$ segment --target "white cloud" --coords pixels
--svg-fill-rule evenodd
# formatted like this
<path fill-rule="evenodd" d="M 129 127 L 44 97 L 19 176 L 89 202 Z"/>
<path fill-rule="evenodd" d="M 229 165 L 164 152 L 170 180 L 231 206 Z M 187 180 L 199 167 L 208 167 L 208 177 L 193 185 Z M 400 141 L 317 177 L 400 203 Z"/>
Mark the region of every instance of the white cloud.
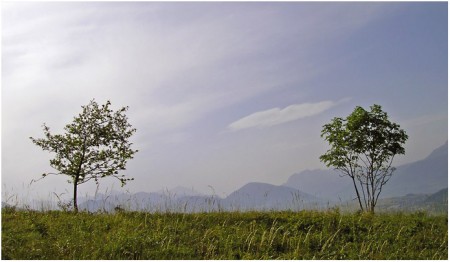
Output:
<path fill-rule="evenodd" d="M 338 104 L 340 102 L 326 101 L 316 103 L 312 103 L 296 104 L 288 106 L 282 109 L 278 108 L 274 108 L 267 110 L 254 113 L 238 120 L 230 124 L 228 127 L 230 130 L 235 131 L 248 128 L 257 127 L 268 127 L 285 123 L 308 117 L 316 115 L 321 113 L 325 111 Z"/>

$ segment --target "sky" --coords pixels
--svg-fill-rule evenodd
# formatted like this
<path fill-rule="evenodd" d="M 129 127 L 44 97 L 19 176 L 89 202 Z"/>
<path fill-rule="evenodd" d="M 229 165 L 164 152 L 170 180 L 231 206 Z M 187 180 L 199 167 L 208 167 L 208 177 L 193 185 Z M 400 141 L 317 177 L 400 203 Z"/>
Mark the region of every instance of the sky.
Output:
<path fill-rule="evenodd" d="M 44 198 L 54 193 L 72 195 L 72 185 L 67 183 L 68 176 L 51 176 L 31 184 L 44 173 L 53 171 L 49 165 L 52 155 L 32 144 L 29 137 L 43 137 L 42 124 L 46 123 L 55 133 L 60 133 L 92 98 L 100 104 L 110 100 L 114 109 L 129 105 L 128 120 L 138 130 L 131 140 L 138 152 L 122 173 L 135 179 L 121 189 L 119 181 L 105 179 L 100 182 L 100 191 L 151 192 L 183 186 L 204 193 L 225 196 L 249 182 L 282 184 L 293 174 L 308 169 L 326 169 L 318 159 L 329 147 L 320 136 L 322 126 L 335 117 L 347 117 L 357 105 L 367 109 L 377 103 L 409 134 L 405 155 L 396 157 L 394 165 L 400 165 L 422 159 L 448 140 L 448 15 L 446 2 L 345 2 L 195 2 L 24 2 L 20 3 L 2 2 L 2 66 L 1 70 L 2 152 L 2 197 Z M 80 195 L 92 193 L 96 188 L 95 182 L 79 186 Z"/>

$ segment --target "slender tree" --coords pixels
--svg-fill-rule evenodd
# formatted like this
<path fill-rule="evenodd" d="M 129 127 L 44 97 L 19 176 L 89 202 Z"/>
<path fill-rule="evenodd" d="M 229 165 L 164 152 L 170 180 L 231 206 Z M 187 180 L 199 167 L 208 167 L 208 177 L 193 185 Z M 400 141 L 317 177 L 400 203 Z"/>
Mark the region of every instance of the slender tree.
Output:
<path fill-rule="evenodd" d="M 114 177 L 120 180 L 122 187 L 128 181 L 134 178 L 126 178 L 125 175 L 119 175 L 119 171 L 124 170 L 127 162 L 138 151 L 131 148 L 132 144 L 128 139 L 137 131 L 128 123 L 128 119 L 125 114 L 129 107 L 124 107 L 115 112 L 110 107 L 110 101 L 103 105 L 99 105 L 92 99 L 89 104 L 82 107 L 82 112 L 74 118 L 72 123 L 68 124 L 64 127 L 65 134 L 51 134 L 48 126 L 44 122 L 43 127 L 45 138 L 36 139 L 30 136 L 32 142 L 46 151 L 55 153 L 55 157 L 50 160 L 50 166 L 56 170 L 56 173 L 43 173 L 42 178 L 50 174 L 59 175 L 66 175 L 70 177 L 69 183 L 73 183 L 73 203 L 74 211 L 78 212 L 77 197 L 77 186 L 93 179 L 98 185 L 100 178 L 109 177 Z"/>
<path fill-rule="evenodd" d="M 320 160 L 325 163 L 328 167 L 333 167 L 344 175 L 351 178 L 361 211 L 367 211 L 373 213 L 383 187 L 391 177 L 395 169 L 392 164 L 395 155 L 404 154 L 405 150 L 403 146 L 408 137 L 398 124 L 389 121 L 387 113 L 382 110 L 381 106 L 377 105 L 370 106 L 371 111 L 367 111 L 359 106 L 345 119 L 337 117 L 332 120 L 331 123 L 324 125 L 321 135 L 328 142 L 331 147 L 324 155 L 320 156 Z"/>

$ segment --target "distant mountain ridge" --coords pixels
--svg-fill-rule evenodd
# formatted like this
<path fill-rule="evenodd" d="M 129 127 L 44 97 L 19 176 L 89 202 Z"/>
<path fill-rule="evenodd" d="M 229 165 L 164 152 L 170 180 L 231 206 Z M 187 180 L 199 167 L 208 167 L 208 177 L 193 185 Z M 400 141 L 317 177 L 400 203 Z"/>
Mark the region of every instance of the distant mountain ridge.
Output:
<path fill-rule="evenodd" d="M 99 195 L 95 198 L 80 203 L 80 209 L 95 211 L 101 210 L 110 211 L 118 207 L 135 210 L 190 212 L 246 210 L 284 210 L 319 209 L 330 205 L 347 203 L 356 197 L 349 177 L 341 177 L 338 171 L 331 170 L 307 170 L 294 174 L 282 185 L 274 185 L 265 183 L 253 182 L 246 184 L 223 199 L 214 195 L 209 196 L 201 194 L 192 189 L 180 187 L 170 190 L 165 190 L 154 193 L 141 192 L 134 194 L 116 194 L 112 196 Z M 448 142 L 436 149 L 425 159 L 398 167 L 393 176 L 383 189 L 380 199 L 387 199 L 382 202 L 389 207 L 417 203 L 423 206 L 427 206 L 426 199 L 434 203 L 438 199 L 447 199 L 446 189 L 442 191 L 448 184 Z M 402 203 L 396 205 L 390 203 Z"/>
<path fill-rule="evenodd" d="M 299 173 L 294 174 L 282 185 L 289 187 L 297 189 L 302 191 L 306 193 L 323 199 L 334 200 L 339 201 L 348 200 L 353 198 L 353 191 L 352 191 L 347 177 L 342 177 L 340 173 L 334 170 L 325 170 L 317 169 L 315 170 L 306 170 Z"/>
<path fill-rule="evenodd" d="M 380 198 L 395 197 L 403 196 L 409 194 L 430 194 L 434 193 L 448 185 L 448 141 L 444 145 L 436 149 L 428 156 L 424 159 L 415 162 L 400 166 L 395 170 L 394 174 L 383 189 Z M 333 170 L 306 170 L 291 176 L 283 185 L 301 190 L 306 193 L 319 197 L 338 202 L 356 198 L 351 182 L 348 177 L 340 177 L 340 172 Z"/>
<path fill-rule="evenodd" d="M 93 211 L 112 211 L 117 209 L 157 211 L 186 212 L 231 211 L 262 210 L 296 210 L 318 208 L 324 203 L 324 201 L 293 188 L 262 183 L 253 182 L 247 184 L 235 191 L 225 198 L 221 198 L 214 195 L 208 196 L 200 194 L 198 195 L 178 195 L 169 191 L 152 192 L 152 193 L 141 192 L 134 194 L 121 194 L 110 196 L 106 196 L 101 194 L 97 195 L 95 199 L 86 200 L 79 205 L 79 209 Z"/>
<path fill-rule="evenodd" d="M 391 197 L 400 196 L 413 193 L 414 194 L 431 194 L 436 192 L 444 187 L 447 187 L 448 183 L 448 141 L 444 145 L 436 149 L 427 157 L 425 159 L 401 166 L 395 171 L 393 176 L 384 188 L 381 197 Z"/>
<path fill-rule="evenodd" d="M 194 188 L 189 188 L 181 186 L 177 186 L 177 187 L 170 189 L 166 189 L 158 191 L 158 193 L 165 194 L 169 194 L 177 196 L 203 196 L 205 195 L 201 193 L 193 189 Z"/>
<path fill-rule="evenodd" d="M 377 205 L 377 209 L 381 211 L 393 211 L 391 210 L 400 211 L 425 211 L 432 213 L 448 213 L 448 187 L 441 190 L 432 194 L 410 194 L 400 197 L 382 198 Z"/>
<path fill-rule="evenodd" d="M 240 210 L 284 210 L 289 209 L 294 210 L 316 207 L 324 202 L 321 199 L 305 193 L 297 189 L 289 187 L 272 185 L 272 184 L 252 182 L 247 184 L 230 194 L 223 202 L 231 209 Z"/>
<path fill-rule="evenodd" d="M 447 157 L 448 155 L 448 141 L 445 141 L 447 142 L 443 145 L 439 147 L 432 151 L 428 157 L 427 158 L 443 157 L 441 156 Z"/>

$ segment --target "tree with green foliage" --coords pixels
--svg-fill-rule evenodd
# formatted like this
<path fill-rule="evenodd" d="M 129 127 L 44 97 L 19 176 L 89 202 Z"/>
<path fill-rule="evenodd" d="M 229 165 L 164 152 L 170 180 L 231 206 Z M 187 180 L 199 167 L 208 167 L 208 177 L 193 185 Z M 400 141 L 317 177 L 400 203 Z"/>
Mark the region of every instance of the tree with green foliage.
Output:
<path fill-rule="evenodd" d="M 43 173 L 42 178 L 50 174 L 57 175 L 63 174 L 70 177 L 69 183 L 73 183 L 73 203 L 74 211 L 78 212 L 77 197 L 77 186 L 93 179 L 98 185 L 100 178 L 109 177 L 113 177 L 119 179 L 122 186 L 128 181 L 134 178 L 126 178 L 125 175 L 119 175 L 119 170 L 124 170 L 128 160 L 132 158 L 137 151 L 131 148 L 132 144 L 128 139 L 137 131 L 128 122 L 128 118 L 125 114 L 129 107 L 124 107 L 115 112 L 110 107 L 110 101 L 103 105 L 99 105 L 93 100 L 86 106 L 82 106 L 82 112 L 74 118 L 73 122 L 64 127 L 65 134 L 51 134 L 48 126 L 44 122 L 43 127 L 45 138 L 36 139 L 30 136 L 32 142 L 46 151 L 55 153 L 55 157 L 50 160 L 50 166 L 59 172 L 55 173 Z"/>
<path fill-rule="evenodd" d="M 405 154 L 405 150 L 403 146 L 408 137 L 398 124 L 389 121 L 387 113 L 382 110 L 381 106 L 377 105 L 372 105 L 369 112 L 359 106 L 345 119 L 336 116 L 330 123 L 323 126 L 321 137 L 324 137 L 331 147 L 326 153 L 320 156 L 320 160 L 325 163 L 327 167 L 333 167 L 345 176 L 351 177 L 361 211 L 374 212 L 379 197 L 383 187 L 391 177 L 395 169 L 392 164 L 395 155 L 401 154 Z"/>

